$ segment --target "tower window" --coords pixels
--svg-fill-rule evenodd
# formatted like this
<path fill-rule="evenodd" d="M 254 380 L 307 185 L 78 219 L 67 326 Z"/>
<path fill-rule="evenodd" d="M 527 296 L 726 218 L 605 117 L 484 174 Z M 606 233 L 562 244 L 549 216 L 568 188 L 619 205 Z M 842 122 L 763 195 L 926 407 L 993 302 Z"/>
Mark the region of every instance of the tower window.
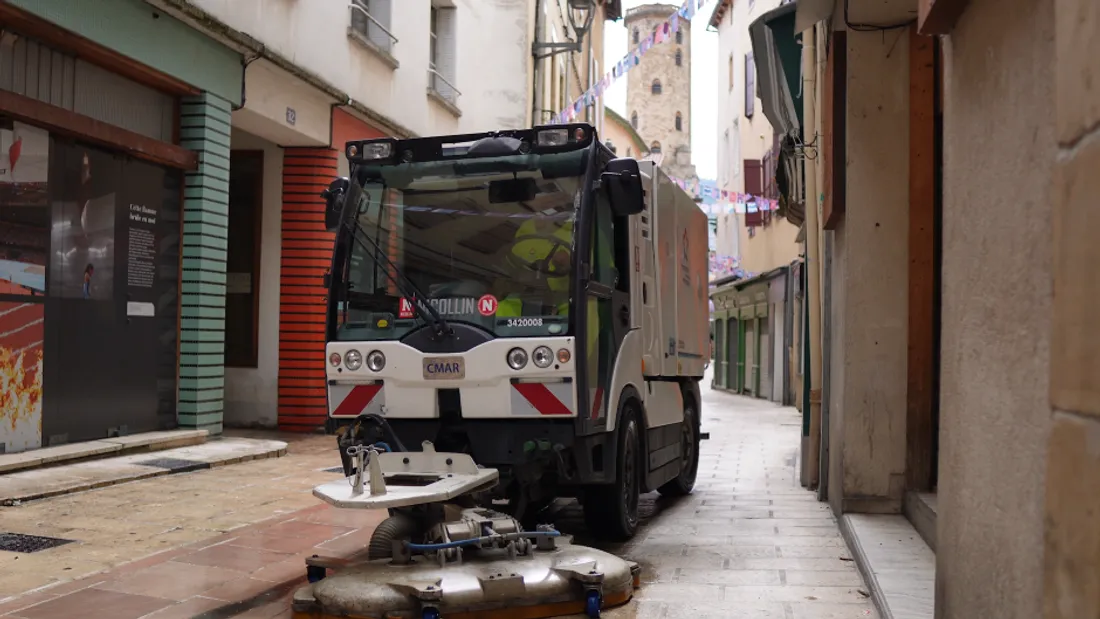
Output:
<path fill-rule="evenodd" d="M 658 141 L 654 141 L 651 145 L 650 152 L 654 154 L 659 154 L 661 151 L 661 146 Z"/>
<path fill-rule="evenodd" d="M 675 118 L 675 131 L 682 131 L 683 129 L 682 114 L 679 112 L 677 112 Z"/>
<path fill-rule="evenodd" d="M 681 50 L 677 50 L 675 54 L 675 65 L 678 66 L 682 66 L 683 59 Z"/>
<path fill-rule="evenodd" d="M 683 40 L 683 35 L 682 30 L 678 30 L 675 34 L 675 40 L 676 44 L 682 44 Z"/>
<path fill-rule="evenodd" d="M 631 115 L 630 122 L 631 126 L 635 129 L 637 129 L 638 125 L 638 116 L 636 112 L 633 112 Z"/>
<path fill-rule="evenodd" d="M 633 42 L 634 44 L 638 44 L 640 35 L 639 29 L 636 26 L 633 30 Z"/>
<path fill-rule="evenodd" d="M 659 79 L 655 79 L 652 83 L 651 88 L 651 94 L 658 95 L 662 93 L 662 87 L 661 83 Z"/>

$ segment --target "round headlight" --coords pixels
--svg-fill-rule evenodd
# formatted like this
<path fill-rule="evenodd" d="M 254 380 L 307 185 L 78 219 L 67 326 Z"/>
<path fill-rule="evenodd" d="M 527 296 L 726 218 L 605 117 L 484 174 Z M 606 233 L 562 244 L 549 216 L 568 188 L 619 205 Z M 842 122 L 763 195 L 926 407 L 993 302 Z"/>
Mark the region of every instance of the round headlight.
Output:
<path fill-rule="evenodd" d="M 548 368 L 553 362 L 554 358 L 552 350 L 545 346 L 539 346 L 532 352 L 532 359 L 535 365 L 540 368 Z"/>
<path fill-rule="evenodd" d="M 330 365 L 334 367 L 338 367 L 342 361 L 342 357 L 339 353 L 333 352 L 329 358 Z"/>
<path fill-rule="evenodd" d="M 356 371 L 362 366 L 363 360 L 361 353 L 357 350 L 352 349 L 346 352 L 344 356 L 344 363 L 347 368 L 352 371 Z"/>
<path fill-rule="evenodd" d="M 366 360 L 367 366 L 372 372 L 379 372 L 385 367 L 386 361 L 385 355 L 381 352 L 376 350 L 369 353 Z"/>
<path fill-rule="evenodd" d="M 557 358 L 559 363 L 563 364 L 568 363 L 571 357 L 570 350 L 563 348 L 557 351 Z"/>
<path fill-rule="evenodd" d="M 510 367 L 515 370 L 519 370 L 526 366 L 528 359 L 527 353 L 522 348 L 512 348 L 507 355 L 507 362 Z"/>

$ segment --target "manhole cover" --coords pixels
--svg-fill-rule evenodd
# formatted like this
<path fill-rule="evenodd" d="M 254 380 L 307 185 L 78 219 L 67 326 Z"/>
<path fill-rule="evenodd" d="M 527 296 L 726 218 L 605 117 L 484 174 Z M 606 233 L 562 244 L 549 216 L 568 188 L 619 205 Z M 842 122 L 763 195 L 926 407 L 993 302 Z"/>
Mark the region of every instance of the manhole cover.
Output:
<path fill-rule="evenodd" d="M 135 463 L 139 465 L 154 467 L 183 472 L 210 468 L 210 464 L 206 462 L 172 458 L 157 458 Z"/>
<path fill-rule="evenodd" d="M 4 551 L 24 553 L 32 553 L 64 545 L 72 542 L 72 540 L 15 533 L 0 532 L 0 551 Z"/>

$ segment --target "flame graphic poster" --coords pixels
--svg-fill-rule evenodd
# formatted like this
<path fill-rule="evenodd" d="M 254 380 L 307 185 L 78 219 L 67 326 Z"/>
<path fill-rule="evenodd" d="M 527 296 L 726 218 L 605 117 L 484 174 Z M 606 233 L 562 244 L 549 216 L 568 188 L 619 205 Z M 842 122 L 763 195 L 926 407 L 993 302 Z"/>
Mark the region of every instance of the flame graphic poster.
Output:
<path fill-rule="evenodd" d="M 0 443 L 4 443 L 7 452 L 11 453 L 41 447 L 42 411 L 42 373 L 44 305 L 36 303 L 0 302 Z"/>

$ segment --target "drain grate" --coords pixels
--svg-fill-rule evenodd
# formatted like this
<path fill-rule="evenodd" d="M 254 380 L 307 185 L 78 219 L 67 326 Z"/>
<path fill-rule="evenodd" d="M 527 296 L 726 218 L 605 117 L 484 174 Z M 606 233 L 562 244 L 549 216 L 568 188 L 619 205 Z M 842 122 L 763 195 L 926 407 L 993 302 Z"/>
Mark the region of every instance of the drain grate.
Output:
<path fill-rule="evenodd" d="M 210 464 L 206 462 L 182 459 L 170 458 L 156 458 L 135 463 L 139 465 L 161 468 L 179 472 L 183 472 L 206 469 L 210 468 Z"/>
<path fill-rule="evenodd" d="M 0 532 L 0 551 L 16 552 L 21 553 L 32 553 L 57 547 L 74 542 L 72 540 L 15 533 Z"/>

